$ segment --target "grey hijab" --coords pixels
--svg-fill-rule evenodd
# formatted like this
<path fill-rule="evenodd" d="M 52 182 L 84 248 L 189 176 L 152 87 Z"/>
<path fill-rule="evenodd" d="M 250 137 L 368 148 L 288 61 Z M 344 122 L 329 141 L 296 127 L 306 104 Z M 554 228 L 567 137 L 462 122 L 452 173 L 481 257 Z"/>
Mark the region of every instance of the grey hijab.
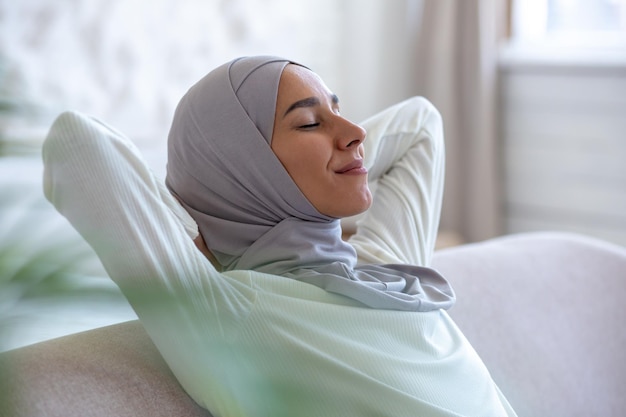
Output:
<path fill-rule="evenodd" d="M 408 265 L 376 265 L 356 266 L 356 253 L 353 247 L 341 239 L 340 220 L 319 213 L 298 188 L 270 148 L 279 81 L 284 67 L 293 62 L 277 57 L 260 56 L 235 59 L 215 69 L 190 88 L 177 106 L 168 140 L 168 156 L 166 184 L 196 221 L 208 247 L 225 270 L 244 269 L 279 275 L 309 283 L 356 300 L 372 308 L 419 311 L 451 308 L 454 302 L 454 293 L 445 279 L 432 269 Z"/>

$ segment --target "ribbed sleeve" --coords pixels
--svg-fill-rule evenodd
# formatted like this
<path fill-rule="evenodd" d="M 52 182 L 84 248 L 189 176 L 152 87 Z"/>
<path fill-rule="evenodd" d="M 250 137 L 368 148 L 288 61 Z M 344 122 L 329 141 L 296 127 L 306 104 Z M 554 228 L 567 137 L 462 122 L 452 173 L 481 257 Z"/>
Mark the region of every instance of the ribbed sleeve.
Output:
<path fill-rule="evenodd" d="M 366 163 L 369 169 L 369 180 L 374 193 L 373 206 L 359 219 L 357 232 L 350 240 L 357 250 L 360 263 L 402 263 L 425 266 L 429 266 L 434 249 L 438 231 L 444 184 L 445 151 L 441 116 L 434 106 L 424 98 L 414 97 L 391 107 L 365 121 L 363 125 L 369 133 L 364 143 Z"/>

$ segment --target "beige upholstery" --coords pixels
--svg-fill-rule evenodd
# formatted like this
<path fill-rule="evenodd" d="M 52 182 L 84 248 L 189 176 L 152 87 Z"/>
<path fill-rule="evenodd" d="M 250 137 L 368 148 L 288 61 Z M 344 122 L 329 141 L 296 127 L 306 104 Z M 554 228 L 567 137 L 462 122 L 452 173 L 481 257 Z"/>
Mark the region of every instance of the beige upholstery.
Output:
<path fill-rule="evenodd" d="M 585 417 L 598 416 L 609 417 L 626 416 L 626 284 L 626 249 L 582 236 L 567 234 L 539 233 L 512 236 L 438 252 L 434 265 L 451 280 L 459 301 L 450 313 L 479 354 L 520 417 Z"/>
<path fill-rule="evenodd" d="M 134 417 L 211 416 L 190 399 L 179 385 L 138 321 L 131 321 L 71 335 L 6 352 L 0 355 L 0 405 L 0 417 Z"/>
<path fill-rule="evenodd" d="M 435 266 L 451 280 L 457 292 L 458 301 L 451 314 L 482 357 L 499 385 L 521 417 L 551 416 L 556 417 L 622 416 L 626 414 L 626 327 L 626 309 L 623 304 L 626 297 L 626 249 L 577 235 L 542 233 L 517 235 L 439 251 L 435 257 Z M 0 392 L 1 416 L 107 417 L 112 416 L 154 417 L 159 416 L 208 416 L 180 388 L 139 323 L 135 321 L 89 331 L 0 354 Z"/>

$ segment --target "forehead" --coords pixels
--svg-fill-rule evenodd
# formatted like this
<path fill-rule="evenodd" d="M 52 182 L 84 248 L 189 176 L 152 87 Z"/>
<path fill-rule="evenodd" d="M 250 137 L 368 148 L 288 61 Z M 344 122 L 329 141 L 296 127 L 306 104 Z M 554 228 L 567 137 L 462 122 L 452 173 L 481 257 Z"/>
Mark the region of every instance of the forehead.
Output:
<path fill-rule="evenodd" d="M 313 72 L 303 67 L 293 64 L 289 64 L 284 69 L 281 76 L 278 92 L 278 98 L 277 107 L 283 105 L 283 106 L 291 104 L 291 101 L 314 96 L 330 96 L 331 92 L 320 77 Z"/>

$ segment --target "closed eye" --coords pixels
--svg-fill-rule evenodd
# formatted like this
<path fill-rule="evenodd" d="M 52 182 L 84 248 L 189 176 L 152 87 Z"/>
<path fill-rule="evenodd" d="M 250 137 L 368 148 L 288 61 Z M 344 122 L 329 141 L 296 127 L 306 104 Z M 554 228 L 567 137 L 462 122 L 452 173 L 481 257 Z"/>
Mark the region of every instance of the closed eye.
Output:
<path fill-rule="evenodd" d="M 319 126 L 321 124 L 319 123 L 310 123 L 312 124 L 308 124 L 299 126 L 299 129 L 312 129 Z"/>

